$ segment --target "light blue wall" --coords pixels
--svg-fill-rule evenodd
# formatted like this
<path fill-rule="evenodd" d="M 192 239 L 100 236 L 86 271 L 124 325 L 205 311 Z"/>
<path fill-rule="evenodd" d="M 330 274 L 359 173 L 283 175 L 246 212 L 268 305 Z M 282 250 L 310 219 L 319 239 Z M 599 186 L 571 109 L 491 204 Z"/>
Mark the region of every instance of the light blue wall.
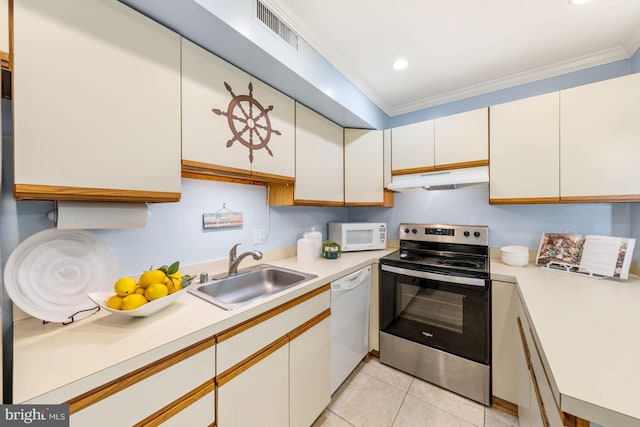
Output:
<path fill-rule="evenodd" d="M 395 194 L 394 209 L 357 207 L 349 208 L 348 214 L 349 220 L 364 220 L 378 222 L 387 222 L 389 229 L 389 239 L 398 239 L 399 224 L 403 222 L 486 225 L 490 228 L 490 246 L 497 247 L 508 245 L 523 245 L 533 249 L 537 249 L 542 232 L 575 232 L 583 234 L 630 236 L 631 230 L 629 215 L 629 204 L 610 204 L 606 203 L 590 204 L 513 205 L 489 205 L 488 186 L 474 186 L 455 190 L 435 191 L 419 190 Z"/>

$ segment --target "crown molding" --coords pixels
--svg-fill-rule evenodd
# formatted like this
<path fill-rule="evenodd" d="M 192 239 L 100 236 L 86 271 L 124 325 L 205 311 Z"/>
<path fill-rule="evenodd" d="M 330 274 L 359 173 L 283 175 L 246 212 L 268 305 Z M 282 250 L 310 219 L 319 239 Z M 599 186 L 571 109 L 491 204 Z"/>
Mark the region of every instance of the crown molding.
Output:
<path fill-rule="evenodd" d="M 302 21 L 297 14 L 289 8 L 276 4 L 276 0 L 261 0 L 270 8 L 311 47 L 334 67 L 357 88 L 363 93 L 386 114 L 391 117 L 492 92 L 557 76 L 621 60 L 629 59 L 640 47 L 640 27 L 625 44 L 586 55 L 493 80 L 424 98 L 401 105 L 392 105 L 382 99 L 376 89 L 367 83 L 365 77 L 350 64 L 347 58 L 343 58 L 335 54 L 332 50 L 320 37 L 297 24 Z"/>
<path fill-rule="evenodd" d="M 519 73 L 452 91 L 418 100 L 414 102 L 396 106 L 386 113 L 391 116 L 412 112 L 423 109 L 488 93 L 569 73 L 621 60 L 627 59 L 631 56 L 625 47 L 616 47 L 597 52 L 591 55 L 587 55 Z"/>

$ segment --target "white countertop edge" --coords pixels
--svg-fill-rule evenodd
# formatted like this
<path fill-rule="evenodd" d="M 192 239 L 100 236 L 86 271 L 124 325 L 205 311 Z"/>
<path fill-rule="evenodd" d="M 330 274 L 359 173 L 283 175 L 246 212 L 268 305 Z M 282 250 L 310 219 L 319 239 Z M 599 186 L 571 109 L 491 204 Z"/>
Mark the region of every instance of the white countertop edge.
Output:
<path fill-rule="evenodd" d="M 639 419 L 590 403 L 563 394 L 561 404 L 563 411 L 594 423 L 605 426 L 618 427 L 638 427 L 640 423 Z"/>

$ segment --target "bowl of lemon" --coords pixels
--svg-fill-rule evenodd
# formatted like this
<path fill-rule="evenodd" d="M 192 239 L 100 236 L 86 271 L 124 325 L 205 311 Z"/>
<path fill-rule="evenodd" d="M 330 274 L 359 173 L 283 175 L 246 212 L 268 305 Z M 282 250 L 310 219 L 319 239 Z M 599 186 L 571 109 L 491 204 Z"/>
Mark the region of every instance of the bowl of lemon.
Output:
<path fill-rule="evenodd" d="M 90 299 L 103 309 L 111 313 L 134 317 L 146 317 L 160 311 L 175 302 L 184 292 L 193 279 L 193 277 L 179 272 L 179 263 L 175 262 L 169 266 L 164 265 L 156 269 L 146 271 L 136 280 L 130 277 L 121 277 L 114 283 L 114 292 L 97 292 L 87 294 Z"/>

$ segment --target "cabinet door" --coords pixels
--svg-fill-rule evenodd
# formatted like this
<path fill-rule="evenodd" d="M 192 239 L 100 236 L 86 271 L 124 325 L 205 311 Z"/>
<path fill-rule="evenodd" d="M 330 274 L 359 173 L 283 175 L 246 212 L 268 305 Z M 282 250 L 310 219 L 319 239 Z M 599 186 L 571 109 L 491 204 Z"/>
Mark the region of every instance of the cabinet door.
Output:
<path fill-rule="evenodd" d="M 181 175 L 180 158 L 180 36 L 115 0 L 100 0 L 85 2 L 70 0 L 43 1 L 22 0 L 14 2 L 14 62 L 13 81 L 15 198 L 147 201 L 177 201 L 180 196 Z"/>
<path fill-rule="evenodd" d="M 295 204 L 329 205 L 340 206 L 344 204 L 343 153 L 343 129 L 339 126 L 300 104 L 296 104 L 296 177 L 294 194 Z"/>
<path fill-rule="evenodd" d="M 637 166 L 637 160 L 640 156 L 640 145 L 638 141 L 640 128 L 640 73 L 560 91 L 560 110 L 561 114 L 560 131 L 561 185 L 560 196 L 563 201 L 640 201 L 640 170 Z"/>
<path fill-rule="evenodd" d="M 556 92 L 494 106 L 490 107 L 490 203 L 553 203 L 559 201 L 559 179 L 560 169 L 559 146 L 559 94 Z"/>
<path fill-rule="evenodd" d="M 518 403 L 518 362 L 517 353 L 521 346 L 517 323 L 517 295 L 515 284 L 497 281 L 492 281 L 491 287 L 492 299 L 492 394 L 497 397 L 512 403 Z"/>
<path fill-rule="evenodd" d="M 248 426 L 281 427 L 289 425 L 289 383 L 286 379 L 289 375 L 289 347 L 285 336 L 284 345 L 271 347 L 249 362 L 251 366 L 243 366 L 238 369 L 238 375 L 226 381 L 220 381 L 217 390 L 217 425 L 227 427 L 244 427 Z"/>
<path fill-rule="evenodd" d="M 330 390 L 331 365 L 330 361 L 331 335 L 330 318 L 326 317 L 314 326 L 299 335 L 291 338 L 290 345 L 290 427 L 309 427 L 331 401 Z"/>
<path fill-rule="evenodd" d="M 255 105 L 253 113 L 254 120 L 253 125 L 255 130 L 253 141 L 253 146 L 264 146 L 253 151 L 252 175 L 256 177 L 275 178 L 287 178 L 293 183 L 295 172 L 295 101 L 287 96 L 258 80 L 252 77 L 253 93 L 254 99 L 260 104 L 262 110 Z"/>
<path fill-rule="evenodd" d="M 392 175 L 433 171 L 434 163 L 434 121 L 430 120 L 394 128 L 391 129 L 392 151 Z"/>
<path fill-rule="evenodd" d="M 488 162 L 488 137 L 489 133 L 488 108 L 483 108 L 436 119 L 434 125 L 435 163 L 436 169 L 447 169 L 465 167 L 486 166 Z"/>
<path fill-rule="evenodd" d="M 182 155 L 183 163 L 193 162 L 205 170 L 250 175 L 251 166 L 249 149 L 239 141 L 247 138 L 244 117 L 248 112 L 242 110 L 243 105 L 232 101 L 236 95 L 249 95 L 250 76 L 237 68 L 188 40 L 182 39 Z"/>
<path fill-rule="evenodd" d="M 0 0 L 0 61 L 2 65 L 2 68 L 9 69 L 9 23 L 8 4 L 8 0 Z"/>
<path fill-rule="evenodd" d="M 137 382 L 133 382 L 140 375 L 144 375 L 144 372 L 137 372 L 121 378 L 118 383 L 110 384 L 106 387 L 98 388 L 94 396 L 87 396 L 72 400 L 70 404 L 70 417 L 71 425 L 84 426 L 114 426 L 114 418 L 119 425 L 133 425 L 139 422 L 165 419 L 169 413 L 176 417 L 180 412 L 177 408 L 185 410 L 199 402 L 193 396 L 199 396 L 207 402 L 211 402 L 214 392 L 215 346 L 209 347 L 181 361 L 171 360 L 158 362 L 159 365 L 167 365 L 164 369 Z M 208 425 L 215 420 L 215 406 L 204 403 L 189 410 L 193 413 L 208 421 L 199 425 Z M 78 405 L 84 405 L 84 401 L 90 403 L 76 412 L 74 408 Z M 114 390 L 123 389 L 105 397 L 105 391 Z M 159 366 L 151 365 L 145 370 L 153 372 Z M 180 352 L 175 357 L 179 360 Z"/>
<path fill-rule="evenodd" d="M 350 129 L 344 129 L 344 157 L 345 204 L 360 205 L 381 205 L 384 200 L 383 176 L 384 172 L 383 143 L 383 132 L 374 130 Z"/>

